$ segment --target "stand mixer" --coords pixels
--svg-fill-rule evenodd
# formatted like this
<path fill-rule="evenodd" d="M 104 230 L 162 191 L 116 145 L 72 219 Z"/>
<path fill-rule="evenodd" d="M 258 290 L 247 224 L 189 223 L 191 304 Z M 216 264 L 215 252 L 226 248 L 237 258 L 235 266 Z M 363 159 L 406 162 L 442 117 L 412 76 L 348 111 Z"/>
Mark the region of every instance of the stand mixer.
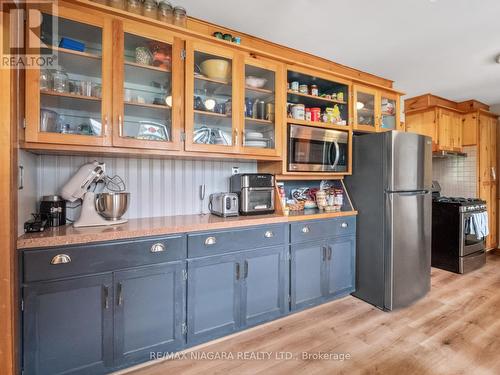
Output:
<path fill-rule="evenodd" d="M 120 224 L 127 222 L 127 220 L 121 218 L 128 208 L 129 194 L 124 192 L 125 185 L 120 177 L 116 176 L 111 178 L 106 175 L 105 170 L 105 164 L 95 161 L 83 165 L 79 169 L 62 188 L 61 193 L 62 197 L 69 202 L 74 202 L 82 198 L 82 207 L 80 217 L 73 223 L 73 227 L 106 226 Z M 93 191 L 89 191 L 91 185 L 100 183 L 104 183 L 106 188 L 112 192 L 97 194 Z"/>

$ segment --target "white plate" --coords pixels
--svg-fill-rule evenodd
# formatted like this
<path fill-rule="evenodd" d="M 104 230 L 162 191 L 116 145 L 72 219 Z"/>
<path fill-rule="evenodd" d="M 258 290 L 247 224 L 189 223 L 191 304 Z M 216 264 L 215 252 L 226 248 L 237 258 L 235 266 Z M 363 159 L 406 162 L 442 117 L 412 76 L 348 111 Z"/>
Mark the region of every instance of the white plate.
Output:
<path fill-rule="evenodd" d="M 246 132 L 245 134 L 247 139 L 257 139 L 262 138 L 264 137 L 263 133 L 257 132 Z"/>
<path fill-rule="evenodd" d="M 245 146 L 252 147 L 260 147 L 264 148 L 268 146 L 268 142 L 264 141 L 245 141 Z"/>

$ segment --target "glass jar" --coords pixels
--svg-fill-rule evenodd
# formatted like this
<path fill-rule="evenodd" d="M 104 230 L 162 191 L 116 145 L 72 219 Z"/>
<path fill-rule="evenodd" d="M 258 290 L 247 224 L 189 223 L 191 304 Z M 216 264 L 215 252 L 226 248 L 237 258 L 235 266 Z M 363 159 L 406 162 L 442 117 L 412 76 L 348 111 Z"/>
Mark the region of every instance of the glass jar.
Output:
<path fill-rule="evenodd" d="M 136 0 L 127 0 L 127 5 L 126 10 L 130 13 L 138 15 L 142 15 L 142 4 L 140 1 Z"/>
<path fill-rule="evenodd" d="M 174 8 L 173 15 L 173 21 L 174 25 L 184 27 L 186 27 L 187 23 L 187 15 L 186 11 L 183 7 L 177 6 Z"/>
<path fill-rule="evenodd" d="M 46 90 L 44 91 L 52 90 L 52 75 L 48 69 L 41 69 L 40 72 L 40 90 Z"/>
<path fill-rule="evenodd" d="M 143 4 L 143 15 L 150 18 L 154 19 L 158 19 L 158 9 L 156 4 L 155 1 L 151 0 L 145 0 Z"/>
<path fill-rule="evenodd" d="M 125 0 L 108 0 L 109 5 L 115 8 L 120 9 L 125 9 Z"/>
<path fill-rule="evenodd" d="M 159 3 L 159 12 L 158 19 L 163 22 L 172 24 L 173 22 L 173 8 L 172 6 L 169 2 L 163 1 Z"/>
<path fill-rule="evenodd" d="M 62 68 L 54 71 L 52 75 L 53 83 L 53 90 L 59 93 L 68 93 L 69 91 L 69 79 L 67 74 Z"/>

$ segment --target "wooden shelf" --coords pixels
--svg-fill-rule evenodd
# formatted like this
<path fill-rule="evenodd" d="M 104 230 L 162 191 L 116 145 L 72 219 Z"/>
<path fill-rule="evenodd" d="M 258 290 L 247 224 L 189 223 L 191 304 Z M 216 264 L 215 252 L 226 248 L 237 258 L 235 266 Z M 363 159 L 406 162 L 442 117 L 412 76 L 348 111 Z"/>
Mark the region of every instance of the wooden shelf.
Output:
<path fill-rule="evenodd" d="M 272 121 L 268 120 L 259 119 L 247 117 L 245 117 L 245 121 L 247 121 L 256 123 L 266 125 L 274 125 L 274 123 Z"/>
<path fill-rule="evenodd" d="M 396 114 L 394 113 L 382 112 L 381 115 L 386 116 L 396 116 Z"/>
<path fill-rule="evenodd" d="M 315 211 L 313 210 L 307 210 L 295 212 L 290 211 L 288 217 L 288 221 L 296 221 L 316 219 L 321 219 L 357 215 L 358 212 L 356 210 L 346 211 L 336 211 L 334 212 L 320 211 L 316 209 L 316 213 L 308 213 L 308 211 Z"/>
<path fill-rule="evenodd" d="M 317 122 L 302 120 L 295 119 L 291 118 L 287 118 L 287 123 L 290 124 L 307 125 L 305 126 L 322 127 L 320 128 L 339 130 L 348 131 L 352 128 L 348 125 L 338 125 L 322 122 Z"/>
<path fill-rule="evenodd" d="M 137 106 L 142 107 L 160 109 L 166 109 L 170 110 L 171 108 L 166 105 L 162 105 L 149 103 L 144 103 L 132 102 L 124 101 L 124 104 L 127 105 Z"/>
<path fill-rule="evenodd" d="M 196 76 L 196 75 L 194 76 L 195 80 L 207 81 L 208 82 L 215 83 L 223 85 L 231 85 L 231 82 L 229 81 L 220 80 L 216 79 L 211 79 L 207 77 L 201 76 Z"/>
<path fill-rule="evenodd" d="M 125 65 L 133 67 L 137 67 L 139 68 L 157 71 L 166 73 L 170 73 L 171 71 L 171 70 L 163 68 L 138 63 L 129 61 L 125 61 Z"/>
<path fill-rule="evenodd" d="M 229 119 L 233 116 L 229 116 L 225 114 L 223 114 L 212 112 L 200 110 L 193 110 L 194 113 L 197 114 L 210 116 L 222 118 L 227 118 Z"/>
<path fill-rule="evenodd" d="M 93 96 L 86 96 L 77 94 L 67 93 L 61 93 L 54 91 L 41 90 L 40 92 L 43 96 L 44 95 L 59 97 L 70 98 L 86 100 L 95 101 L 101 101 L 101 98 Z"/>
<path fill-rule="evenodd" d="M 249 86 L 245 86 L 245 89 L 251 91 L 253 91 L 261 93 L 270 94 L 270 95 L 274 94 L 274 91 L 266 89 L 261 88 L 257 88 Z"/>
<path fill-rule="evenodd" d="M 289 95 L 293 95 L 310 99 L 318 100 L 326 102 L 339 104 L 344 105 L 348 104 L 347 103 L 346 101 L 342 101 L 334 99 L 328 99 L 320 96 L 316 96 L 288 90 L 287 93 Z"/>
<path fill-rule="evenodd" d="M 87 58 L 100 59 L 101 59 L 101 56 L 91 53 L 77 51 L 61 47 L 53 46 L 49 47 L 55 51 L 74 55 Z"/>

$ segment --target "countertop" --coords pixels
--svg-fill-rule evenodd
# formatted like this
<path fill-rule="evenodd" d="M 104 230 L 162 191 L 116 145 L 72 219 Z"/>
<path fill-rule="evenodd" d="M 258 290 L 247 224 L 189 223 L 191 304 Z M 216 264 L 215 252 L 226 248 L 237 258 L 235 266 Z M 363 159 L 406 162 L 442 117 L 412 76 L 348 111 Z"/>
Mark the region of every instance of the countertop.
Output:
<path fill-rule="evenodd" d="M 203 215 L 185 215 L 149 218 L 131 219 L 126 223 L 117 225 L 95 227 L 77 228 L 69 225 L 47 229 L 43 232 L 24 234 L 17 239 L 17 249 L 50 247 L 133 238 L 160 235 L 241 227 L 247 226 L 280 223 L 292 221 L 318 219 L 330 218 L 343 216 L 356 215 L 356 211 L 315 214 L 309 215 L 305 214 L 301 215 L 286 216 L 277 214 L 252 216 L 241 216 L 224 218 L 209 214 Z"/>

